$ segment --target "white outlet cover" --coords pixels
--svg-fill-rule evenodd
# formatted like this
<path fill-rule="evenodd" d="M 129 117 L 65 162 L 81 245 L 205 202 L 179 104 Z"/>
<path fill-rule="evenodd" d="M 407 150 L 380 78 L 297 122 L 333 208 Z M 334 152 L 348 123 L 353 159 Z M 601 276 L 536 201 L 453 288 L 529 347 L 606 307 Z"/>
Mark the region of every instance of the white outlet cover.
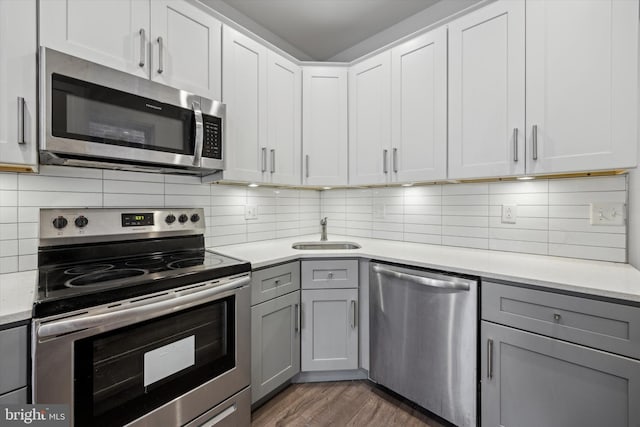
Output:
<path fill-rule="evenodd" d="M 502 205 L 502 217 L 501 222 L 504 223 L 515 224 L 517 220 L 517 205 Z"/>
<path fill-rule="evenodd" d="M 256 205 L 245 205 L 245 220 L 254 220 L 258 219 L 258 210 Z"/>
<path fill-rule="evenodd" d="M 626 209 L 624 203 L 619 203 L 603 202 L 601 203 L 595 202 L 590 204 L 590 225 L 615 226 L 620 226 L 625 225 Z"/>

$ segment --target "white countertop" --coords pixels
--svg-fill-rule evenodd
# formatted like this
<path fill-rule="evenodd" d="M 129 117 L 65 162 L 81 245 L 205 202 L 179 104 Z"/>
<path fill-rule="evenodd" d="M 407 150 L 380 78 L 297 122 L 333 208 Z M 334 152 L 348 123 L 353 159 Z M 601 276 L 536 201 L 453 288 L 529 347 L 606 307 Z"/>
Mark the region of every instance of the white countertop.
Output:
<path fill-rule="evenodd" d="M 352 241 L 361 245 L 361 249 L 351 250 L 295 250 L 291 248 L 292 243 L 304 241 L 318 241 L 320 236 L 315 235 L 209 248 L 227 255 L 250 261 L 254 269 L 299 258 L 324 258 L 359 257 L 479 276 L 489 279 L 495 279 L 609 298 L 619 299 L 640 303 L 640 271 L 627 264 L 515 253 L 432 245 L 355 237 L 331 236 L 330 241 Z"/>
<path fill-rule="evenodd" d="M 33 305 L 37 282 L 37 271 L 33 270 L 23 272 L 0 275 L 0 325 L 26 320 L 31 318 Z"/>
<path fill-rule="evenodd" d="M 338 236 L 332 236 L 331 241 L 351 241 L 359 243 L 362 247 L 356 250 L 295 250 L 291 248 L 292 243 L 304 241 L 318 241 L 318 235 L 313 235 L 209 248 L 227 255 L 250 261 L 254 269 L 291 260 L 309 258 L 360 258 L 373 259 L 479 276 L 489 279 L 495 279 L 574 292 L 601 297 L 618 299 L 640 303 L 640 271 L 627 264 L 482 250 L 373 239 Z M 0 325 L 30 319 L 32 312 L 32 307 L 37 285 L 37 270 L 0 275 Z"/>

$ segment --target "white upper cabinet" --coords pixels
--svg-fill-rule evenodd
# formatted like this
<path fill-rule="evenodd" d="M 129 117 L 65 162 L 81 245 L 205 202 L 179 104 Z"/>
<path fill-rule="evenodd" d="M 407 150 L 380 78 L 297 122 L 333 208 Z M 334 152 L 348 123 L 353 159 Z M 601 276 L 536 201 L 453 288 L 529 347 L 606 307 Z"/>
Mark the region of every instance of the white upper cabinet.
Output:
<path fill-rule="evenodd" d="M 40 0 L 40 44 L 62 52 L 129 73 L 144 77 L 149 77 L 150 0 L 122 0 L 118 1 L 108 0 Z"/>
<path fill-rule="evenodd" d="M 526 2 L 526 21 L 527 97 L 526 101 L 528 154 L 527 167 L 529 173 L 538 174 L 632 167 L 636 166 L 638 133 L 638 1 L 603 0 L 593 1 L 538 0 Z"/>
<path fill-rule="evenodd" d="M 267 71 L 267 121 L 269 165 L 270 182 L 275 184 L 300 185 L 301 173 L 301 124 L 302 120 L 301 113 L 302 92 L 301 70 L 298 65 L 275 53 L 270 51 L 267 56 L 268 60 Z"/>
<path fill-rule="evenodd" d="M 151 0 L 151 79 L 167 85 L 178 88 L 215 100 L 220 100 L 221 78 L 221 23 L 209 14 L 184 1 L 168 0 Z"/>
<path fill-rule="evenodd" d="M 19 171 L 38 171 L 36 121 L 37 117 L 36 100 L 36 53 L 37 49 L 36 4 L 36 0 L 0 0 L 0 166 Z"/>
<path fill-rule="evenodd" d="M 185 0 L 40 0 L 40 44 L 44 46 L 125 72 L 154 80 L 167 85 L 216 100 L 220 100 L 221 72 L 221 23 L 210 15 Z"/>
<path fill-rule="evenodd" d="M 261 44 L 231 28 L 224 26 L 223 31 L 223 102 L 227 105 L 226 116 L 226 125 L 225 166 L 224 179 L 248 182 L 265 182 L 268 174 L 267 121 L 267 49 Z"/>
<path fill-rule="evenodd" d="M 383 184 L 390 180 L 391 162 L 391 76 L 390 72 L 391 64 L 391 52 L 387 51 L 352 66 L 349 71 L 349 185 Z"/>
<path fill-rule="evenodd" d="M 393 182 L 405 182 L 446 179 L 447 175 L 447 30 L 443 27 L 408 41 L 392 49 L 391 79 L 392 83 L 391 102 L 391 176 Z"/>
<path fill-rule="evenodd" d="M 308 66 L 303 68 L 303 184 L 324 186 L 347 185 L 347 160 L 348 152 L 347 69 L 342 67 L 324 67 Z"/>
<path fill-rule="evenodd" d="M 523 174 L 525 170 L 525 137 L 524 133 L 525 117 L 525 6 L 522 0 L 498 0 L 449 24 L 449 179 L 509 176 Z"/>

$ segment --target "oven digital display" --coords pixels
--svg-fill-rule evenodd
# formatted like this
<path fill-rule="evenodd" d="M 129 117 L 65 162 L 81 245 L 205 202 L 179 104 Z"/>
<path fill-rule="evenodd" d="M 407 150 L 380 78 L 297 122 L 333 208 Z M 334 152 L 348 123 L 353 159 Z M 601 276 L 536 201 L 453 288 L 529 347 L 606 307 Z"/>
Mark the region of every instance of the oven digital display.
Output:
<path fill-rule="evenodd" d="M 154 225 L 154 217 L 153 213 L 121 213 L 122 223 L 122 227 L 150 226 Z"/>

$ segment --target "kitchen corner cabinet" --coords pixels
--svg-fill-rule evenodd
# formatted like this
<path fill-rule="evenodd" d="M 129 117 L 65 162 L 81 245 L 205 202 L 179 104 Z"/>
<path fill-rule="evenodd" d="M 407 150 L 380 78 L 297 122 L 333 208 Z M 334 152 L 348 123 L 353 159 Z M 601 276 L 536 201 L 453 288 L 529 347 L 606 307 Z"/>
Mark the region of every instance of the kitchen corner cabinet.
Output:
<path fill-rule="evenodd" d="M 36 91 L 36 59 L 37 45 L 36 0 L 1 0 L 0 5 L 0 169 L 5 168 L 17 171 L 37 171 L 38 167 Z"/>
<path fill-rule="evenodd" d="M 455 179 L 520 175 L 525 173 L 525 5 L 523 0 L 498 0 L 452 22 L 448 25 L 449 35 L 449 178 Z"/>
<path fill-rule="evenodd" d="M 300 263 L 296 261 L 258 270 L 252 272 L 251 291 L 252 380 L 252 405 L 288 381 L 300 371 Z"/>
<path fill-rule="evenodd" d="M 221 23 L 210 15 L 184 0 L 124 0 L 115 2 L 110 0 L 40 0 L 40 44 L 87 60 L 216 100 L 220 99 Z"/>
<path fill-rule="evenodd" d="M 637 163 L 637 144 L 630 143 L 638 139 L 638 2 L 610 0 L 577 2 L 564 0 L 500 0 L 449 23 L 449 178 L 456 179 L 574 172 L 635 167 Z"/>
<path fill-rule="evenodd" d="M 27 384 L 28 342 L 28 333 L 27 326 L 20 326 L 18 327 L 0 330 L 0 404 L 26 404 L 28 399 L 26 390 Z"/>
<path fill-rule="evenodd" d="M 317 260 L 315 261 L 302 261 L 301 266 L 301 278 L 302 282 L 301 305 L 302 332 L 301 339 L 301 371 L 321 371 L 352 370 L 358 368 L 358 260 Z"/>
<path fill-rule="evenodd" d="M 348 178 L 348 75 L 346 67 L 331 67 L 305 66 L 302 71 L 303 85 L 303 146 L 302 183 L 311 186 L 347 186 Z"/>
<path fill-rule="evenodd" d="M 446 179 L 447 175 L 447 29 L 442 27 L 408 41 L 392 49 L 391 54 L 391 154 L 390 176 L 392 182 L 408 182 Z"/>
<path fill-rule="evenodd" d="M 350 68 L 349 73 L 349 185 L 358 185 L 383 184 L 390 180 L 391 168 L 390 152 L 391 130 L 391 76 L 390 72 L 391 62 L 391 51 L 386 51 L 375 56 L 358 63 Z"/>

